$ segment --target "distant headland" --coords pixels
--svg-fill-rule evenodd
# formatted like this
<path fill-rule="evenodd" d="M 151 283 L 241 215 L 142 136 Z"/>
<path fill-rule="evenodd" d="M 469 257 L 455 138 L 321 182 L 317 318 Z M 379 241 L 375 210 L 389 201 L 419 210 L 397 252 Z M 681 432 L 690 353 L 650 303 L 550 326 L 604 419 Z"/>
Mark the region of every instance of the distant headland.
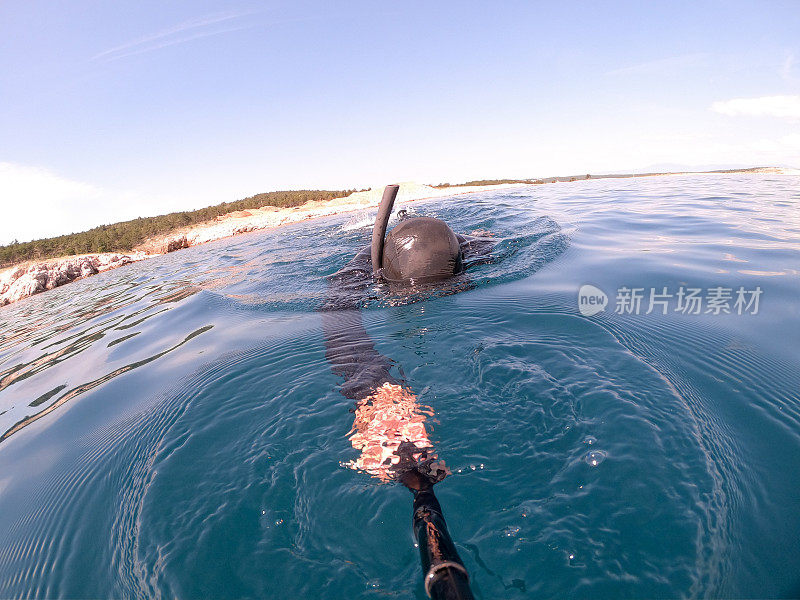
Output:
<path fill-rule="evenodd" d="M 97 227 L 83 232 L 27 242 L 16 242 L 0 248 L 0 307 L 27 297 L 97 273 L 180 249 L 244 233 L 341 213 L 376 208 L 380 200 L 382 189 L 364 190 L 305 190 L 262 193 L 240 200 L 195 210 L 143 218 Z M 437 185 L 401 183 L 397 201 L 403 202 L 530 185 L 538 185 L 592 179 L 647 177 L 685 174 L 744 173 L 800 174 L 798 170 L 775 167 L 754 168 L 708 171 L 693 173 L 592 174 L 528 179 L 475 180 L 460 184 L 441 183 Z"/>

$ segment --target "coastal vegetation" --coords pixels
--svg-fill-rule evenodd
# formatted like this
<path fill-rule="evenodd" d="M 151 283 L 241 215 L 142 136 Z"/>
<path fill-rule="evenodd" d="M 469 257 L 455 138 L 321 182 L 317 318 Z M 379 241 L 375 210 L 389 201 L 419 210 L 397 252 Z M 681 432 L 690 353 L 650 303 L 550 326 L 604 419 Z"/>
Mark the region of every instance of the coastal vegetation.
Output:
<path fill-rule="evenodd" d="M 5 267 L 29 260 L 40 260 L 62 256 L 93 253 L 114 252 L 127 252 L 154 236 L 170 232 L 180 228 L 211 220 L 231 212 L 272 206 L 280 208 L 299 206 L 307 202 L 327 200 L 348 196 L 357 190 L 297 190 L 269 192 L 192 211 L 181 211 L 153 217 L 146 217 L 93 228 L 86 231 L 26 242 L 16 242 L 0 247 L 0 267 Z"/>

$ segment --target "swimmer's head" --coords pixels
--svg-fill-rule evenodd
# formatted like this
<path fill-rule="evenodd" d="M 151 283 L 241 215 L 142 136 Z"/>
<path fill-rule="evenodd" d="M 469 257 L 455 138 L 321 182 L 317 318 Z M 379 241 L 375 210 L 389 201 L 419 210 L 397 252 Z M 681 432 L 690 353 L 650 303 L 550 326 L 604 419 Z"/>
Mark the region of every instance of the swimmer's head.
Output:
<path fill-rule="evenodd" d="M 423 283 L 439 281 L 460 273 L 463 269 L 463 259 L 458 239 L 446 223 L 438 219 L 427 217 L 413 217 L 404 219 L 386 236 L 387 225 L 398 190 L 398 186 L 392 185 L 386 187 L 378 212 L 373 230 L 371 254 L 374 275 L 392 282 L 405 283 Z"/>
<path fill-rule="evenodd" d="M 443 280 L 463 271 L 463 261 L 458 238 L 445 222 L 431 217 L 413 217 L 404 220 L 390 231 L 385 240 L 383 251 L 383 278 L 391 282 L 403 282 L 424 283 Z"/>

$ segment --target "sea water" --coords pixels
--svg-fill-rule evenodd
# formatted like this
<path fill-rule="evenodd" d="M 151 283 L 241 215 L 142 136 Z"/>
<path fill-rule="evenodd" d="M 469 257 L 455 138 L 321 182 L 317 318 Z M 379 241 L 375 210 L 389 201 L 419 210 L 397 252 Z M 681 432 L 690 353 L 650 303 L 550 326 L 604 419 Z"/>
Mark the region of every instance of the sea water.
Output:
<path fill-rule="evenodd" d="M 461 293 L 402 296 L 373 285 L 362 300 L 364 325 L 377 350 L 392 360 L 395 372 L 436 414 L 431 437 L 453 474 L 435 487 L 477 598 L 767 597 L 800 593 L 800 199 L 800 177 L 758 174 L 685 176 L 597 180 L 523 187 L 408 204 L 410 213 L 444 218 L 458 233 L 489 235 L 497 240 L 490 262 L 469 268 Z M 370 213 L 353 213 L 226 239 L 107 272 L 0 309 L 0 598 L 424 598 L 418 555 L 411 535 L 411 494 L 398 484 L 385 484 L 342 466 L 357 455 L 347 439 L 353 408 L 327 364 L 320 314 L 330 276 L 370 241 Z"/>

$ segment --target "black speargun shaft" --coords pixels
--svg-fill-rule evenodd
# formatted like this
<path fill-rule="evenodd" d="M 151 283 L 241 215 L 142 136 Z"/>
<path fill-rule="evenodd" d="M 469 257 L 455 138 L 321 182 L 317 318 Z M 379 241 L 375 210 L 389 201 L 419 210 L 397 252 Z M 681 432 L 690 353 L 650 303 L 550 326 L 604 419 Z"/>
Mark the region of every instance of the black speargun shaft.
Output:
<path fill-rule="evenodd" d="M 401 481 L 414 493 L 413 514 L 413 532 L 418 543 L 426 593 L 434 600 L 475 600 L 469 585 L 468 573 L 458 554 L 447 527 L 440 504 L 433 491 L 433 484 L 416 469 L 401 476 Z"/>

